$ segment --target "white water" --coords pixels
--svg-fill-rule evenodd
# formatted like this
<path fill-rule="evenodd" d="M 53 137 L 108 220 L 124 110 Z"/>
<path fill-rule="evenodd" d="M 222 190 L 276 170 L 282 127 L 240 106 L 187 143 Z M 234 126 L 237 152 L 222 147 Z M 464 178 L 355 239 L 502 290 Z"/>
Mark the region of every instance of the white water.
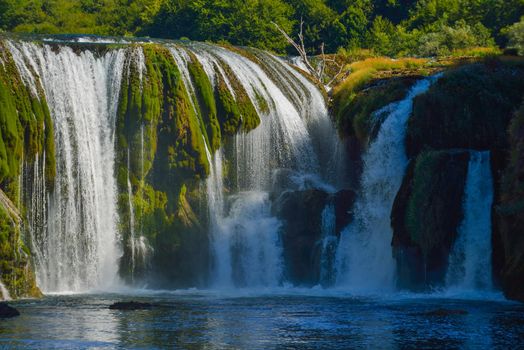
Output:
<path fill-rule="evenodd" d="M 12 299 L 9 292 L 3 283 L 0 280 L 0 293 L 3 301 L 8 301 L 12 300 Z"/>
<path fill-rule="evenodd" d="M 321 237 L 320 268 L 320 272 L 319 281 L 322 286 L 330 286 L 333 282 L 335 275 L 334 267 L 336 248 L 337 240 L 335 223 L 336 225 L 335 207 L 333 203 L 328 203 L 321 214 Z"/>
<path fill-rule="evenodd" d="M 372 141 L 363 157 L 363 171 L 361 177 L 361 185 L 360 194 L 356 201 L 354 208 L 354 221 L 342 231 L 336 255 L 337 263 L 336 286 L 353 290 L 370 291 L 380 290 L 385 291 L 394 287 L 395 275 L 395 265 L 391 248 L 392 230 L 390 224 L 390 215 L 394 199 L 400 187 L 408 160 L 406 155 L 404 142 L 407 122 L 412 111 L 413 102 L 414 98 L 428 90 L 434 78 L 427 78 L 416 83 L 403 100 L 389 105 L 374 114 L 376 118 L 386 115 L 376 138 Z"/>
<path fill-rule="evenodd" d="M 235 136 L 233 169 L 237 178 L 236 188 L 225 189 L 222 168 L 222 150 L 213 155 L 208 154 L 211 164 L 211 174 L 206 183 L 211 233 L 213 260 L 212 282 L 215 287 L 228 288 L 236 286 L 245 287 L 273 287 L 282 284 L 283 272 L 282 248 L 279 236 L 281 224 L 270 212 L 269 192 L 272 188 L 274 170 L 281 168 L 290 168 L 295 178 L 302 180 L 306 174 L 314 178 L 320 178 L 320 164 L 312 130 L 318 131 L 319 126 L 331 125 L 322 95 L 312 84 L 279 60 L 267 55 L 259 58 L 266 61 L 274 74 L 280 77 L 284 85 L 278 86 L 261 67 L 239 55 L 219 47 L 198 45 L 192 49 L 208 75 L 211 82 L 216 83 L 216 74 L 220 74 L 235 96 L 223 66 L 227 65 L 242 85 L 256 108 L 261 119 L 260 126 L 247 134 L 243 133 Z M 258 104 L 257 95 L 262 97 L 270 107 L 267 113 Z M 182 55 L 179 54 L 178 63 L 183 64 Z M 325 146 L 329 144 L 326 138 Z"/>
<path fill-rule="evenodd" d="M 44 292 L 83 291 L 95 288 L 106 288 L 117 280 L 117 261 L 120 256 L 117 231 L 116 186 L 114 175 L 114 127 L 125 53 L 121 50 L 112 50 L 98 58 L 88 50 L 77 54 L 66 46 L 54 49 L 49 46 L 26 43 L 10 43 L 9 47 L 24 81 L 36 92 L 37 82 L 41 81 L 54 125 L 57 168 L 56 179 L 47 201 L 47 210 L 44 228 L 32 233 L 33 251 L 35 255 L 38 283 Z"/>
<path fill-rule="evenodd" d="M 491 208 L 493 201 L 493 182 L 490 164 L 490 153 L 471 151 L 464 196 L 464 218 L 458 230 L 458 236 L 450 256 L 446 283 L 448 290 L 459 291 L 492 291 L 491 240 Z"/>

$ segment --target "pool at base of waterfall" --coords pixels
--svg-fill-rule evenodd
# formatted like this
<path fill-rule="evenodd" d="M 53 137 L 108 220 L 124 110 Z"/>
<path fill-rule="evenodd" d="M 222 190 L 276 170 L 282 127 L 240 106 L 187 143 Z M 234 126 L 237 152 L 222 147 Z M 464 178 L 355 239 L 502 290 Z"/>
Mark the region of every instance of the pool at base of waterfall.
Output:
<path fill-rule="evenodd" d="M 399 294 L 389 297 L 360 297 L 323 290 L 282 290 L 260 291 L 238 290 L 233 293 L 197 290 L 166 292 L 141 291 L 122 294 L 62 295 L 47 296 L 39 300 L 23 300 L 10 303 L 22 313 L 20 317 L 0 321 L 0 348 L 75 348 L 126 349 L 130 348 L 239 349 L 333 349 L 366 348 L 372 349 L 471 348 L 475 349 L 510 348 L 516 344 L 524 344 L 524 305 L 506 301 L 500 296 L 471 295 L 467 300 L 463 297 L 450 298 L 443 295 Z M 133 311 L 110 310 L 109 306 L 115 302 L 131 300 L 152 303 L 152 308 Z"/>

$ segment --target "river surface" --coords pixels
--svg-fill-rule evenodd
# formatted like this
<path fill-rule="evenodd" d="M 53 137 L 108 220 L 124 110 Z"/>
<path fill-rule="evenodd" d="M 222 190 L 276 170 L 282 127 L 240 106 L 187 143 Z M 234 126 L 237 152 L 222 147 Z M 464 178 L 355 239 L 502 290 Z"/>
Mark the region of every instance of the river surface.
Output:
<path fill-rule="evenodd" d="M 396 295 L 392 297 L 356 297 L 333 292 L 296 290 L 291 293 L 285 292 L 252 293 L 248 291 L 229 293 L 197 291 L 165 292 L 128 292 L 124 294 L 103 293 L 47 296 L 42 299 L 11 302 L 22 313 L 19 317 L 0 321 L 0 348 L 77 349 L 89 348 L 112 349 L 136 348 L 141 349 L 170 348 L 193 349 L 348 349 L 357 348 L 380 349 L 463 348 L 470 349 L 514 348 L 524 345 L 524 305 L 506 301 L 501 298 L 456 299 L 437 295 Z M 117 311 L 107 309 L 113 302 L 135 300 L 154 304 L 153 309 L 136 311 Z M 454 312 L 435 311 L 446 309 Z"/>

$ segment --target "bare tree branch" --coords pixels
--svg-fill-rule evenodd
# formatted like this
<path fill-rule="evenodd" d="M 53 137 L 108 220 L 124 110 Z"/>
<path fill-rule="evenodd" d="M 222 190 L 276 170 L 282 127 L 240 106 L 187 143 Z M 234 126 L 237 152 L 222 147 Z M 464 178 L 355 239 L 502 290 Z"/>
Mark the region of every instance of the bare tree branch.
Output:
<path fill-rule="evenodd" d="M 307 55 L 307 51 L 305 47 L 303 29 L 304 22 L 301 17 L 299 33 L 298 36 L 299 41 L 298 43 L 285 32 L 279 25 L 274 22 L 271 22 L 290 44 L 295 48 L 304 64 L 309 72 L 317 82 L 324 85 L 324 78 L 326 67 L 328 62 L 333 64 L 339 68 L 338 73 L 328 82 L 326 86 L 328 87 L 337 80 L 337 79 L 343 71 L 344 65 L 337 62 L 336 57 L 332 58 L 327 58 L 324 51 L 325 47 L 323 42 L 320 47 L 321 53 L 321 61 L 317 69 L 311 64 L 309 60 Z"/>

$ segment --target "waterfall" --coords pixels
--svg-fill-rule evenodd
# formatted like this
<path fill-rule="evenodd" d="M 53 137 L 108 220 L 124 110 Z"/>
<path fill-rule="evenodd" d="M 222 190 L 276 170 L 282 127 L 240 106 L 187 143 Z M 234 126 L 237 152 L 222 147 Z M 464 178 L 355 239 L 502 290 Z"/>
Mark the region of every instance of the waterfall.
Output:
<path fill-rule="evenodd" d="M 390 224 L 390 214 L 395 197 L 400 187 L 408 160 L 406 155 L 404 142 L 407 122 L 412 111 L 413 101 L 415 97 L 426 92 L 435 78 L 429 78 L 418 81 L 411 89 L 403 100 L 391 104 L 374 113 L 373 117 L 377 119 L 385 118 L 376 137 L 370 144 L 363 157 L 363 167 L 360 192 L 354 207 L 354 221 L 342 231 L 336 255 L 337 263 L 336 285 L 350 289 L 371 290 L 385 290 L 394 286 L 395 266 L 391 248 L 392 230 Z"/>
<path fill-rule="evenodd" d="M 114 172 L 115 153 L 114 128 L 125 54 L 125 50 L 112 50 L 99 55 L 87 50 L 76 53 L 68 46 L 55 47 L 22 42 L 9 42 L 9 48 L 25 83 L 36 93 L 40 88 L 36 85 L 41 82 L 54 124 L 57 168 L 56 179 L 46 201 L 46 217 L 40 229 L 31 232 L 39 286 L 45 292 L 79 291 L 104 287 L 114 282 L 117 275 L 117 263 L 120 253 L 118 249 L 116 187 Z M 42 198 L 46 189 L 42 184 L 36 194 Z"/>
<path fill-rule="evenodd" d="M 458 230 L 458 237 L 451 252 L 446 280 L 446 285 L 450 289 L 470 291 L 475 290 L 481 290 L 488 291 L 492 289 L 491 242 L 491 209 L 493 202 L 493 182 L 490 163 L 490 151 L 482 152 L 471 151 L 463 202 L 464 218 Z"/>
<path fill-rule="evenodd" d="M 283 283 L 283 250 L 280 237 L 282 224 L 271 212 L 272 195 L 275 191 L 275 173 L 285 169 L 287 187 L 278 191 L 320 187 L 332 191 L 343 182 L 329 176 L 335 167 L 344 163 L 332 159 L 343 156 L 344 148 L 338 139 L 328 113 L 324 97 L 317 87 L 283 60 L 258 50 L 249 51 L 249 58 L 226 48 L 202 43 L 178 44 L 165 42 L 161 44 L 169 50 L 179 70 L 194 111 L 199 114 L 198 96 L 189 63 L 197 59 L 214 87 L 223 81 L 234 99 L 248 98 L 261 119 L 260 126 L 249 132 L 242 132 L 226 140 L 227 145 L 212 154 L 208 140 L 204 140 L 211 172 L 205 183 L 214 278 L 213 285 L 227 287 L 239 286 L 246 287 L 277 286 Z M 119 229 L 117 181 L 115 175 L 115 124 L 121 85 L 128 58 L 137 62 L 140 84 L 146 78 L 146 58 L 139 46 L 120 48 L 93 46 L 68 46 L 67 42 L 55 43 L 36 43 L 20 41 L 6 41 L 24 82 L 36 97 L 43 90 L 53 120 L 56 155 L 56 176 L 53 184 L 47 184 L 45 178 L 45 154 L 24 168 L 24 188 L 26 201 L 30 201 L 28 219 L 31 247 L 35 260 L 38 284 L 44 292 L 83 291 L 108 287 L 116 281 L 121 240 Z M 141 206 L 134 206 L 133 190 L 142 191 L 145 184 L 144 167 L 144 128 L 142 124 L 140 134 L 140 174 L 137 179 L 129 174 L 133 156 L 128 148 L 127 161 L 128 172 L 122 191 L 128 196 L 130 237 L 130 263 L 132 279 L 140 264 L 145 264 L 151 249 L 143 234 Z M 134 188 L 136 179 L 141 185 L 139 189 Z"/>
<path fill-rule="evenodd" d="M 319 128 L 324 131 L 332 127 L 323 98 L 317 88 L 286 64 L 275 57 L 257 51 L 258 64 L 223 48 L 206 45 L 196 45 L 192 49 L 213 84 L 217 82 L 216 75 L 220 74 L 234 97 L 235 93 L 224 69 L 225 64 L 242 85 L 260 116 L 261 124 L 252 132 L 235 135 L 233 145 L 234 172 L 236 176 L 236 188 L 225 190 L 222 168 L 222 151 L 207 156 L 211 161 L 211 173 L 206 183 L 208 202 L 213 260 L 213 285 L 220 287 L 256 287 L 281 285 L 283 276 L 283 258 L 279 232 L 281 227 L 280 221 L 271 215 L 271 204 L 269 197 L 273 182 L 273 174 L 277 169 L 286 168 L 292 170 L 296 180 L 307 174 L 316 178 L 321 178 L 319 151 L 322 147 L 315 147 Z M 268 104 L 268 111 L 259 105 L 260 96 Z M 323 138 L 325 148 L 333 138 Z M 183 64 L 183 55 L 179 54 L 178 63 Z M 278 82 L 271 79 L 270 75 L 279 77 Z M 330 153 L 331 147 L 324 152 Z"/>
<path fill-rule="evenodd" d="M 137 256 L 136 247 L 135 219 L 132 187 L 129 174 L 130 172 L 130 151 L 128 147 L 127 154 L 127 187 L 128 195 L 129 217 L 130 243 L 131 259 L 131 278 L 134 278 L 136 263 L 136 254 Z"/>
<path fill-rule="evenodd" d="M 3 301 L 8 301 L 12 300 L 9 292 L 5 286 L 0 279 L 0 293 Z"/>
<path fill-rule="evenodd" d="M 320 272 L 319 281 L 322 286 L 329 286 L 333 283 L 334 273 L 334 264 L 337 240 L 335 222 L 336 224 L 335 207 L 333 203 L 328 203 L 322 212 L 321 217 L 321 232 Z"/>

